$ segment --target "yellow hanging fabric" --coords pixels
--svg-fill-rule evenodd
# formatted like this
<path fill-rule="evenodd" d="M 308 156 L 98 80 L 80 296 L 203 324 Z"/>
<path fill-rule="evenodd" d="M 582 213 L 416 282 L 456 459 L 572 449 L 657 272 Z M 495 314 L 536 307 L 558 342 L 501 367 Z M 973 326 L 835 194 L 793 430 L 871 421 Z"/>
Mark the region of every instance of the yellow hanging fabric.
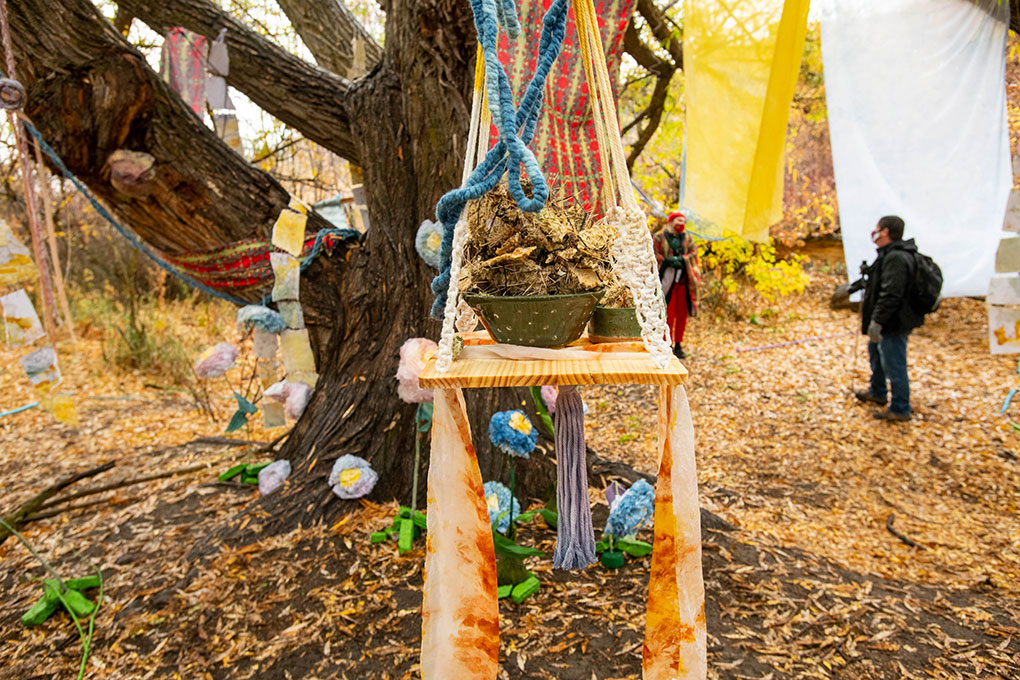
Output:
<path fill-rule="evenodd" d="M 703 232 L 733 231 L 750 240 L 767 241 L 769 227 L 782 218 L 783 174 L 783 154 L 789 109 L 798 75 L 806 31 L 809 0 L 686 0 L 684 48 L 686 87 L 686 172 L 684 206 L 690 209 Z"/>

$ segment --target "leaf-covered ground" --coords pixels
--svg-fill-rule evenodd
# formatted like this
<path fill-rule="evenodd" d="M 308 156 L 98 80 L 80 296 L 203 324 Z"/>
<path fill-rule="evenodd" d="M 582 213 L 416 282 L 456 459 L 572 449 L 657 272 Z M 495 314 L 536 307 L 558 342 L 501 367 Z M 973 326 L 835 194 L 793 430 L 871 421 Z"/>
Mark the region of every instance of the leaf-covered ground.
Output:
<path fill-rule="evenodd" d="M 1020 678 L 1020 554 L 1018 437 L 998 410 L 1007 391 L 1019 381 L 1014 358 L 988 356 L 983 303 L 951 299 L 910 342 L 910 363 L 916 418 L 909 424 L 880 423 L 849 394 L 867 379 L 864 345 L 851 312 L 831 312 L 825 304 L 833 279 L 817 272 L 807 295 L 778 302 L 752 322 L 701 316 L 693 322 L 685 347 L 691 348 L 689 391 L 697 430 L 703 506 L 726 521 L 710 520 L 704 533 L 711 678 Z M 81 417 L 78 427 L 58 425 L 38 407 L 0 420 L 0 509 L 10 510 L 59 477 L 113 460 L 117 467 L 78 486 L 84 488 L 147 474 L 183 470 L 180 474 L 82 499 L 103 502 L 29 524 L 25 536 L 67 576 L 80 576 L 90 562 L 102 567 L 106 590 L 87 676 L 97 678 L 416 678 L 422 549 L 399 557 L 394 544 L 369 545 L 368 533 L 387 524 L 395 505 L 368 503 L 333 526 L 308 526 L 283 535 L 263 536 L 258 513 L 241 514 L 256 492 L 215 482 L 215 474 L 246 453 L 216 438 L 223 429 L 196 414 L 186 394 L 153 388 L 151 375 L 108 372 L 96 337 L 61 349 L 66 388 L 75 392 Z M 501 602 L 501 678 L 639 678 L 649 558 L 634 560 L 614 573 L 597 566 L 577 573 L 553 573 L 547 558 L 532 558 L 530 566 L 544 581 L 540 593 L 522 605 Z M 17 619 L 40 594 L 41 569 L 12 538 L 0 546 L 0 676 L 20 679 L 75 677 L 79 652 L 77 635 L 63 614 L 34 629 L 22 629 Z M 591 448 L 646 472 L 655 472 L 655 393 L 645 388 L 586 388 Z M 0 410 L 34 400 L 18 372 L 17 351 L 2 351 Z M 551 553 L 555 532 L 536 524 L 521 539 Z M 210 530 L 230 523 L 241 540 L 225 546 L 210 538 Z M 814 337 L 827 339 L 757 351 L 739 351 Z M 599 491 L 593 490 L 597 525 L 606 515 Z M 894 529 L 920 547 L 910 547 L 886 528 L 891 515 Z M 266 442 L 274 436 L 254 428 L 251 438 Z"/>

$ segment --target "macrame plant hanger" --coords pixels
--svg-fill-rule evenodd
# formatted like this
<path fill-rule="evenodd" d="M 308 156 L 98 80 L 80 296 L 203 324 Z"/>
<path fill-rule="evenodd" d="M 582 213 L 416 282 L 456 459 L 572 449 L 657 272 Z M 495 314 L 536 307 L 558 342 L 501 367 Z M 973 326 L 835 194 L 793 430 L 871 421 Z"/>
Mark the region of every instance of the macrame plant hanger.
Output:
<path fill-rule="evenodd" d="M 427 516 L 430 543 L 426 552 L 421 661 L 422 679 L 495 680 L 498 672 L 498 614 L 492 535 L 478 465 L 474 454 L 461 387 L 537 384 L 532 382 L 476 381 L 463 376 L 450 379 L 454 334 L 475 329 L 477 319 L 460 297 L 459 280 L 469 231 L 464 210 L 467 201 L 483 197 L 507 172 L 510 192 L 523 211 L 538 211 L 549 193 L 533 154 L 527 148 L 537 122 L 545 80 L 565 32 L 568 0 L 553 0 L 543 20 L 536 71 L 515 111 L 506 76 L 496 56 L 497 25 L 514 38 L 519 32 L 513 0 L 471 0 L 479 41 L 474 94 L 462 186 L 442 197 L 436 212 L 444 227 L 439 276 L 433 281 L 433 315 L 444 320 L 435 363 L 422 373 L 421 385 L 436 388 Z M 703 680 L 706 675 L 706 642 L 699 511 L 691 414 L 682 382 L 685 372 L 672 355 L 657 267 L 644 214 L 638 207 L 627 169 L 611 85 L 592 0 L 571 0 L 589 90 L 603 176 L 602 195 L 608 210 L 605 218 L 618 232 L 612 249 L 617 277 L 632 293 L 642 332 L 644 366 L 655 366 L 640 381 L 660 385 L 659 418 L 660 465 L 656 487 L 654 539 L 643 663 L 643 680 Z M 575 386 L 562 383 L 557 401 L 556 426 L 560 516 L 554 566 L 564 568 L 588 566 L 595 555 L 584 463 L 583 409 Z M 507 347 L 519 360 L 540 359 L 545 363 L 576 359 L 579 349 L 547 350 Z M 482 157 L 487 145 L 488 115 L 500 133 L 500 140 Z M 532 197 L 525 196 L 520 185 L 522 164 L 535 186 Z"/>

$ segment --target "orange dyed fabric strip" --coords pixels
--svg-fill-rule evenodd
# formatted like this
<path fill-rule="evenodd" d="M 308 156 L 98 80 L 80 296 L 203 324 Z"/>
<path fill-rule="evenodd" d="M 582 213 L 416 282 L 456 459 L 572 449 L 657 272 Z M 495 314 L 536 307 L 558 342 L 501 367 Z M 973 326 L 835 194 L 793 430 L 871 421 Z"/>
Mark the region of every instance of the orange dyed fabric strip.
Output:
<path fill-rule="evenodd" d="M 421 671 L 423 680 L 495 680 L 498 671 L 499 625 L 495 558 L 488 512 L 461 389 L 440 388 L 435 390 L 431 458 L 428 476 L 427 537 L 422 623 Z"/>
<path fill-rule="evenodd" d="M 688 401 L 683 387 L 662 387 L 660 392 L 659 435 L 661 454 L 656 490 L 654 541 L 646 621 L 645 643 L 643 653 L 643 680 L 703 680 L 707 675 L 705 614 L 701 556 L 700 513 L 698 500 L 693 427 Z"/>

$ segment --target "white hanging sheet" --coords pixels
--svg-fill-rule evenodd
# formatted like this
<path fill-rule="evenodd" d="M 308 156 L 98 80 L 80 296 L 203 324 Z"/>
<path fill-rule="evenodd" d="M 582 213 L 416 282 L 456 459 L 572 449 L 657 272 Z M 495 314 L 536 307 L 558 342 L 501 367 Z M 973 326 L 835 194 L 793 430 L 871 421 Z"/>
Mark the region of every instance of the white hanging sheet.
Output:
<path fill-rule="evenodd" d="M 905 238 L 916 238 L 919 250 L 933 257 L 944 273 L 943 296 L 985 295 L 993 268 L 1009 191 L 1012 186 L 1005 93 L 1005 53 L 1009 4 L 991 0 L 822 0 L 818 12 L 822 30 L 822 49 L 832 151 L 846 263 L 851 280 L 856 278 L 860 262 L 876 258 L 870 234 L 879 217 L 892 213 L 906 220 Z"/>

